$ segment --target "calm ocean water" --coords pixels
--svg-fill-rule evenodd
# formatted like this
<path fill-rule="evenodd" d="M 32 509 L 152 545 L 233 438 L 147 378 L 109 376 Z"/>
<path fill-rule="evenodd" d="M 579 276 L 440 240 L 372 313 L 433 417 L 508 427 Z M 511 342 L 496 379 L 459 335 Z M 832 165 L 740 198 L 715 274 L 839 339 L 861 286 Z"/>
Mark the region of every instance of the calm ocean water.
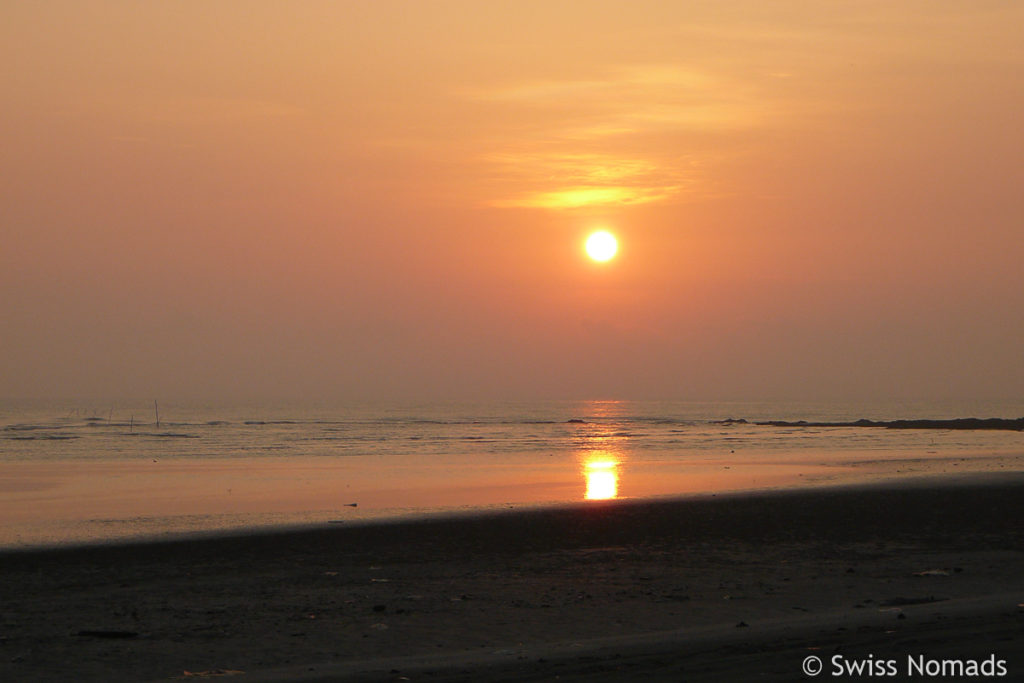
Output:
<path fill-rule="evenodd" d="M 415 455 L 426 458 L 468 454 L 495 460 L 540 452 L 562 454 L 598 449 L 643 453 L 649 457 L 684 458 L 740 449 L 750 452 L 941 449 L 945 451 L 1007 449 L 1024 445 L 1021 433 L 839 428 L 788 428 L 716 424 L 723 419 L 835 421 L 973 417 L 1024 417 L 1024 402 L 844 404 L 764 402 L 701 403 L 687 402 L 585 401 L 457 403 L 426 405 L 346 405 L 306 404 L 239 405 L 123 403 L 15 402 L 0 402 L 0 461 L 93 460 L 172 458 L 203 458 Z"/>
<path fill-rule="evenodd" d="M 898 430 L 848 427 L 780 427 L 719 423 L 726 419 L 842 422 L 857 420 L 1024 416 L 1024 403 L 841 404 L 554 401 L 389 405 L 268 404 L 256 405 L 159 404 L 159 425 L 153 403 L 0 402 L 0 546 L 54 544 L 299 523 L 341 523 L 402 516 L 618 498 L 635 498 L 864 481 L 874 478 L 1024 470 L 1024 433 L 1011 431 Z"/>

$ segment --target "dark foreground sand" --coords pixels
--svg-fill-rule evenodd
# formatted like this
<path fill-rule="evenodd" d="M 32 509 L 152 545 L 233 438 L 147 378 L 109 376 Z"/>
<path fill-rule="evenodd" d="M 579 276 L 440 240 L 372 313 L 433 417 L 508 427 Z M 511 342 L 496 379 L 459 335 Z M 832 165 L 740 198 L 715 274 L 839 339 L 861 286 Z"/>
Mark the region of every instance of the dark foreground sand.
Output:
<path fill-rule="evenodd" d="M 330 525 L 319 529 L 170 542 L 0 554 L 0 680 L 133 681 L 227 677 L 236 681 L 540 681 L 800 681 L 804 657 L 819 656 L 825 669 L 817 680 L 872 680 L 833 676 L 833 658 L 890 660 L 905 680 L 908 658 L 1003 661 L 1007 680 L 1024 680 L 1024 475 L 1003 475 L 908 484 L 762 493 L 665 502 L 601 503 L 565 509 L 361 527 Z"/>

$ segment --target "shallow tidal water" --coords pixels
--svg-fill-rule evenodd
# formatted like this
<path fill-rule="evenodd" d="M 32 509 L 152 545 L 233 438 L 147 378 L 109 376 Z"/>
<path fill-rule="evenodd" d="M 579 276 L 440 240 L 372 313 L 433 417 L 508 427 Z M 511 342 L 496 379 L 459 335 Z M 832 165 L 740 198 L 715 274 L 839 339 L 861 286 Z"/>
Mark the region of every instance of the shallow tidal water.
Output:
<path fill-rule="evenodd" d="M 353 523 L 365 520 L 629 498 L 642 498 L 860 482 L 873 479 L 1024 470 L 1024 433 L 1010 431 L 899 430 L 849 427 L 774 427 L 751 424 L 763 420 L 841 421 L 971 417 L 1021 417 L 1023 404 L 896 404 L 892 405 L 595 401 L 410 405 L 331 405 L 323 404 L 225 405 L 125 403 L 23 402 L 0 404 L 0 547 L 87 542 L 292 524 Z M 721 423 L 726 419 L 746 419 L 748 423 Z"/>

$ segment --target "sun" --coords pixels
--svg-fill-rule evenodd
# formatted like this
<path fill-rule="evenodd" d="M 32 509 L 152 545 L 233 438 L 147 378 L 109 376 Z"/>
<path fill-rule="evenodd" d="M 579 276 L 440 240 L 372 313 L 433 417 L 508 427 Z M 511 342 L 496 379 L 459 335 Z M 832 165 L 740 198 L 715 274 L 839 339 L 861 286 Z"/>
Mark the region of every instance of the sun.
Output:
<path fill-rule="evenodd" d="M 594 260 L 600 262 L 606 262 L 612 259 L 616 255 L 618 248 L 618 242 L 614 235 L 607 231 L 603 230 L 592 233 L 587 239 L 585 245 L 585 249 L 589 257 Z"/>

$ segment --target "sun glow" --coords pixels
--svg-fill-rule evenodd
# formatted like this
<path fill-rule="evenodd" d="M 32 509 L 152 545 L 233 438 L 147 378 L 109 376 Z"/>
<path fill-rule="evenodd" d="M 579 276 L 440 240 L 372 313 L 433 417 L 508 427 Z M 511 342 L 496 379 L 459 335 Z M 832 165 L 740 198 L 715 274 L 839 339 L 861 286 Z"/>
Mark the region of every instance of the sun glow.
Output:
<path fill-rule="evenodd" d="M 589 257 L 594 260 L 600 262 L 606 262 L 612 259 L 616 255 L 618 248 L 618 243 L 616 238 L 608 231 L 602 230 L 593 233 L 586 239 L 585 249 Z"/>

